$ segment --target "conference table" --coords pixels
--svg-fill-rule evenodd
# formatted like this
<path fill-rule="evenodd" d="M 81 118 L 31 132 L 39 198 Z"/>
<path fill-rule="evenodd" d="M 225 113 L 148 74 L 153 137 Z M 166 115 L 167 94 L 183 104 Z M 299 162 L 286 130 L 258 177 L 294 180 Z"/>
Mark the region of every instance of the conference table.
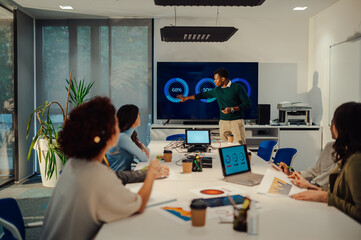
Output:
<path fill-rule="evenodd" d="M 159 179 L 154 182 L 153 189 L 154 194 L 159 193 L 170 197 L 175 201 L 149 207 L 141 214 L 136 214 L 128 218 L 103 225 L 97 235 L 96 239 L 201 239 L 207 240 L 212 239 L 321 239 L 356 239 L 361 240 L 361 225 L 357 222 L 339 210 L 324 203 L 301 201 L 293 199 L 287 196 L 279 196 L 257 193 L 258 185 L 252 187 L 224 182 L 218 150 L 214 149 L 210 152 L 205 153 L 205 157 L 213 157 L 213 168 L 203 168 L 203 172 L 194 172 L 184 175 L 180 160 L 185 158 L 186 152 L 180 149 L 173 149 L 173 155 L 172 162 L 164 163 L 170 167 L 170 177 L 163 179 Z M 259 232 L 257 236 L 252 236 L 244 232 L 234 231 L 232 223 L 223 223 L 213 209 L 207 208 L 207 217 L 205 227 L 192 227 L 191 222 L 183 222 L 160 208 L 164 206 L 185 206 L 184 211 L 190 204 L 192 199 L 202 197 L 197 193 L 197 189 L 217 189 L 215 188 L 232 189 L 232 194 L 238 191 L 242 195 L 248 196 L 255 201 L 259 214 Z M 251 161 L 251 168 L 254 173 L 264 174 L 270 165 L 252 152 Z M 161 141 L 152 141 L 148 147 L 151 151 L 151 158 L 162 155 L 165 146 L 169 145 L 169 142 Z M 227 142 L 211 143 L 215 148 L 229 146 Z M 129 189 L 141 187 L 142 183 L 126 184 Z M 138 169 L 149 163 L 140 163 Z M 228 205 L 230 213 L 232 215 L 232 207 Z"/>

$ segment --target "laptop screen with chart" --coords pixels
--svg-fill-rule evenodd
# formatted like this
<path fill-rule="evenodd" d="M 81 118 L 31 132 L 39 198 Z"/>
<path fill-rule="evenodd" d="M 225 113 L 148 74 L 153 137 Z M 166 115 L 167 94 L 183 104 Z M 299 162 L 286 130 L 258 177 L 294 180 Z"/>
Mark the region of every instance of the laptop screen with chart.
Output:
<path fill-rule="evenodd" d="M 248 156 L 247 152 L 246 147 L 245 145 L 238 145 L 236 146 L 226 147 L 220 149 L 220 154 L 223 172 L 225 177 L 226 176 L 227 176 L 244 172 L 250 171 Z"/>
<path fill-rule="evenodd" d="M 251 170 L 249 158 L 246 145 L 237 145 L 235 146 L 226 147 L 222 148 L 219 148 L 220 159 L 221 161 L 222 169 L 225 181 L 244 185 L 251 186 L 256 185 L 260 183 L 264 175 L 256 174 L 252 173 Z"/>

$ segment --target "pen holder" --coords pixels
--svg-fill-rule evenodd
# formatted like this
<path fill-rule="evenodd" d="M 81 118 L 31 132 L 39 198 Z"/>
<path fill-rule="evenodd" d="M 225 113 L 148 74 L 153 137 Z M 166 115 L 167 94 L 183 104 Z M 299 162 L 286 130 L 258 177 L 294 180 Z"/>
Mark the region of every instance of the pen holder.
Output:
<path fill-rule="evenodd" d="M 243 209 L 237 208 L 234 207 L 234 214 L 233 229 L 237 231 L 246 232 L 247 232 L 247 213 L 248 207 L 247 209 Z"/>

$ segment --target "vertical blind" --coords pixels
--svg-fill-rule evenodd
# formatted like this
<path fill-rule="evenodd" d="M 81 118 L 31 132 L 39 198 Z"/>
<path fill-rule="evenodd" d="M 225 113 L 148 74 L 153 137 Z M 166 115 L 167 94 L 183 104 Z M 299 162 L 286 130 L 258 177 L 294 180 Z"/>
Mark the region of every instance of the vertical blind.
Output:
<path fill-rule="evenodd" d="M 84 79 L 86 83 L 95 82 L 88 99 L 98 95 L 110 97 L 116 109 L 125 104 L 136 104 L 139 108 L 142 122 L 137 132 L 141 141 L 145 143 L 149 142 L 147 123 L 152 113 L 152 36 L 152 19 L 138 19 L 130 20 L 119 19 L 115 20 L 36 20 L 37 75 L 37 107 L 47 101 L 59 101 L 65 107 L 66 98 L 65 79 L 69 79 L 70 69 L 73 73 L 73 77 L 78 81 Z M 60 125 L 63 124 L 60 109 L 53 108 L 51 112 L 52 120 Z"/>

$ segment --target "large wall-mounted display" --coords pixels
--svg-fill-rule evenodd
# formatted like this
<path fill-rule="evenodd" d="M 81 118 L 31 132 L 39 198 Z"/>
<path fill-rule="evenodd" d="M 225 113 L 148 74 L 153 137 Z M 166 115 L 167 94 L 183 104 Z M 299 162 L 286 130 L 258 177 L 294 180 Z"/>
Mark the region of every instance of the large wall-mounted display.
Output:
<path fill-rule="evenodd" d="M 225 68 L 229 73 L 229 78 L 234 84 L 242 84 L 251 100 L 252 105 L 251 109 L 245 111 L 245 119 L 257 119 L 258 93 L 258 63 L 254 62 L 157 62 L 157 119 L 201 120 L 215 120 L 219 119 L 219 108 L 216 99 L 203 99 L 200 101 L 194 101 L 190 100 L 186 102 L 182 103 L 175 97 L 180 94 L 186 96 L 190 96 L 213 89 L 215 85 L 213 77 L 213 73 L 220 68 Z"/>

